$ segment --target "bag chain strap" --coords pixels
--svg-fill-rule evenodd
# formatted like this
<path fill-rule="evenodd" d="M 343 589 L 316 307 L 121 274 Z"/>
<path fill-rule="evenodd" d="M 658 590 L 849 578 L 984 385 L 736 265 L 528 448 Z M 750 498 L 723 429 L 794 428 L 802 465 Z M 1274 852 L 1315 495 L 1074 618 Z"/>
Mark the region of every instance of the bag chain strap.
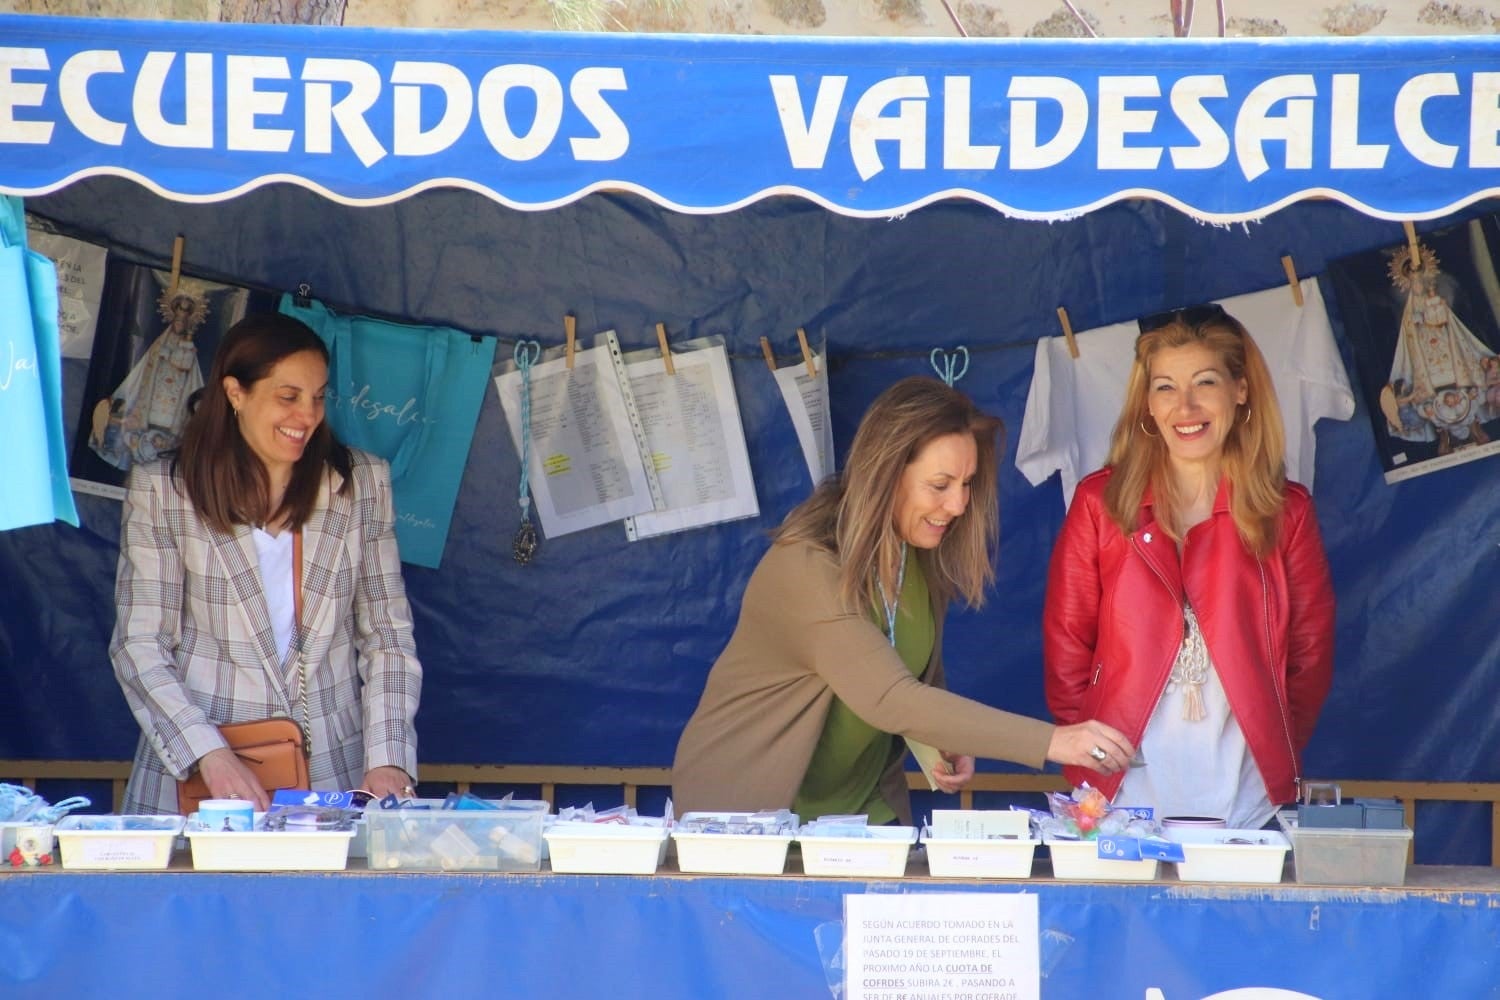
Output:
<path fill-rule="evenodd" d="M 297 700 L 300 704 L 300 717 L 299 726 L 302 734 L 304 755 L 310 759 L 312 748 L 308 703 L 307 670 L 304 652 L 304 638 L 302 612 L 303 597 L 302 592 L 302 532 L 300 528 L 293 533 L 293 558 L 295 637 L 297 661 Z"/>

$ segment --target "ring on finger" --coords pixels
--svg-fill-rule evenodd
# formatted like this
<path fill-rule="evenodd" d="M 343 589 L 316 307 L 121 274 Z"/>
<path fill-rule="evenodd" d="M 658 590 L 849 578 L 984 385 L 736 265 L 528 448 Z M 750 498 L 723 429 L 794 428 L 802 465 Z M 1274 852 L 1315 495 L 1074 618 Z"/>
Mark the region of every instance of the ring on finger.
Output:
<path fill-rule="evenodd" d="M 1087 751 L 1091 757 L 1098 762 L 1103 763 L 1108 759 L 1108 754 L 1101 746 L 1095 745 Z"/>

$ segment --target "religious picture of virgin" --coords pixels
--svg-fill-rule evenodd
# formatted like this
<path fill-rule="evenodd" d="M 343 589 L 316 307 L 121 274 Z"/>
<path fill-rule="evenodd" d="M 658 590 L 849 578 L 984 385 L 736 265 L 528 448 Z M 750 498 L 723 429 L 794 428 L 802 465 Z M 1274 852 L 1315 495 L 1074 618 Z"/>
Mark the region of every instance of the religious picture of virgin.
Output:
<path fill-rule="evenodd" d="M 122 261 L 111 263 L 106 273 L 103 299 L 70 461 L 70 471 L 75 489 L 121 498 L 126 474 L 133 464 L 150 461 L 176 448 L 192 393 L 202 386 L 205 370 L 223 331 L 244 315 L 262 296 L 243 288 L 180 274 L 174 288 L 170 273 Z"/>
<path fill-rule="evenodd" d="M 1500 453 L 1500 284 L 1492 251 L 1500 248 L 1500 219 L 1492 216 L 1421 235 L 1419 239 L 1332 262 L 1329 274 L 1350 343 L 1388 484 Z"/>

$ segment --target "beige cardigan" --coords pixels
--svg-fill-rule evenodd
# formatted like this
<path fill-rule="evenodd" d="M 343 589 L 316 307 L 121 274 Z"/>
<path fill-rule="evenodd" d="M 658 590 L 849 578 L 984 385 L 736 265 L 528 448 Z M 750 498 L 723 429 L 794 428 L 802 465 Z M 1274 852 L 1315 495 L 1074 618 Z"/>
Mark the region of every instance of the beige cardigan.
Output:
<path fill-rule="evenodd" d="M 912 738 L 950 752 L 1008 760 L 1041 768 L 1054 728 L 1050 723 L 994 709 L 944 690 L 941 651 L 944 608 L 934 600 L 935 641 L 932 656 L 920 680 L 913 676 L 869 617 L 845 609 L 837 597 L 837 557 L 801 542 L 772 545 L 750 578 L 734 634 L 709 674 L 703 695 L 678 744 L 672 771 L 674 811 L 789 809 L 799 789 L 835 695 L 861 718 L 879 730 Z M 905 747 L 898 742 L 881 783 L 882 795 L 903 822 L 910 823 L 912 813 L 903 770 Z"/>

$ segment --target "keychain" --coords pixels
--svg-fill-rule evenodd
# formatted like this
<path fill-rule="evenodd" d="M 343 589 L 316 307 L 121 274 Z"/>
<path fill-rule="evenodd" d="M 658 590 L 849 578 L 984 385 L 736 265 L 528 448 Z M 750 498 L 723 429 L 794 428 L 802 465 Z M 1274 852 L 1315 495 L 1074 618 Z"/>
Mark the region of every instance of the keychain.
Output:
<path fill-rule="evenodd" d="M 531 391 L 530 381 L 531 367 L 540 360 L 541 344 L 534 340 L 519 340 L 515 346 L 514 356 L 521 378 L 521 458 L 519 478 L 518 502 L 521 510 L 521 521 L 513 540 L 513 556 L 520 565 L 527 565 L 532 561 L 539 546 L 539 540 L 530 516 L 531 500 L 529 493 L 529 457 L 531 442 Z"/>

